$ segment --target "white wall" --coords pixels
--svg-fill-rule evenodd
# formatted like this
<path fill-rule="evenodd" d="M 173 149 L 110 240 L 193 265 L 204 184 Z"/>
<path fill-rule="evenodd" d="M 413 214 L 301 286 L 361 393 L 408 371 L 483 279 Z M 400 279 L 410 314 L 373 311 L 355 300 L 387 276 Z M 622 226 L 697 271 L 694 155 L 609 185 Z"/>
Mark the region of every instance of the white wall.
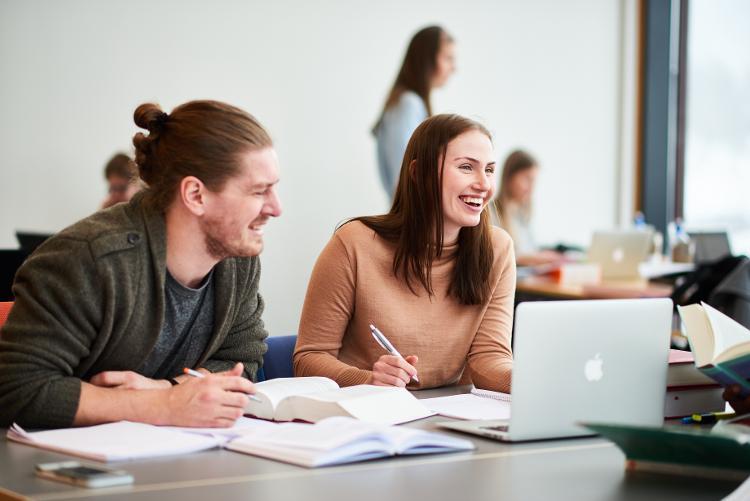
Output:
<path fill-rule="evenodd" d="M 14 229 L 56 231 L 93 211 L 104 196 L 101 167 L 115 150 L 130 150 L 130 139 L 136 130 L 131 115 L 138 103 L 154 100 L 168 109 L 188 100 L 204 97 L 227 101 L 254 113 L 274 135 L 282 166 L 281 194 L 285 214 L 268 226 L 261 287 L 267 300 L 266 322 L 273 335 L 295 332 L 310 270 L 337 223 L 347 217 L 386 211 L 387 202 L 376 175 L 373 139 L 368 133 L 398 68 L 408 39 L 419 27 L 438 22 L 456 37 L 458 72 L 445 88 L 434 95 L 435 112 L 456 112 L 482 119 L 494 133 L 499 160 L 514 146 L 528 147 L 544 164 L 535 200 L 539 241 L 585 243 L 592 229 L 611 226 L 616 223 L 619 127 L 621 3 L 615 0 L 447 1 L 378 2 L 335 0 L 317 2 L 189 1 L 3 0 L 0 9 L 0 247 L 15 247 Z"/>

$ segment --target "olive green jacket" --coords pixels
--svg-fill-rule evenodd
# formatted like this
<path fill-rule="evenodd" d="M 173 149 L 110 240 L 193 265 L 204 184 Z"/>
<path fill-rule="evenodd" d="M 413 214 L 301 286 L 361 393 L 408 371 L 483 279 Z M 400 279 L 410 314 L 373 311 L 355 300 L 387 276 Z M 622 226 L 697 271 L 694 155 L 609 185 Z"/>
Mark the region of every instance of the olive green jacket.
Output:
<path fill-rule="evenodd" d="M 136 196 L 131 202 L 98 212 L 55 235 L 38 248 L 19 269 L 13 287 L 16 302 L 0 335 L 0 426 L 7 426 L 14 422 L 31 427 L 66 427 L 72 424 L 79 403 L 81 382 L 102 371 L 138 370 L 154 345 L 161 330 L 165 312 L 166 230 L 164 216 L 147 208 L 142 202 L 142 196 Z M 209 344 L 198 365 L 212 371 L 227 370 L 237 362 L 245 364 L 245 376 L 254 379 L 266 348 L 264 340 L 267 336 L 261 317 L 263 302 L 258 290 L 260 271 L 259 258 L 226 258 L 214 268 L 215 303 L 214 328 Z"/>

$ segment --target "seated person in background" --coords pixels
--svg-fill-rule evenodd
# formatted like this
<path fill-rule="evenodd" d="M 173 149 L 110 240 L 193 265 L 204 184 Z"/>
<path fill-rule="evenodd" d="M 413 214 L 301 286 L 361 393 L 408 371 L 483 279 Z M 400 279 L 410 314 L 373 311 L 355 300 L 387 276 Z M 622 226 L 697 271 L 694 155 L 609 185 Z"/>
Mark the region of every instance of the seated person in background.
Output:
<path fill-rule="evenodd" d="M 502 172 L 500 192 L 492 203 L 492 223 L 505 229 L 512 236 L 516 257 L 516 263 L 520 266 L 533 266 L 560 262 L 563 258 L 563 254 L 549 250 L 541 250 L 537 247 L 531 231 L 531 206 L 534 183 L 538 170 L 538 164 L 532 156 L 521 150 L 515 150 L 507 157 Z"/>
<path fill-rule="evenodd" d="M 108 185 L 108 196 L 103 202 L 101 208 L 104 209 L 121 202 L 128 202 L 143 186 L 138 175 L 138 167 L 130 157 L 123 153 L 117 153 L 110 159 L 105 168 L 104 174 Z"/>
<path fill-rule="evenodd" d="M 511 239 L 506 232 L 490 225 L 487 209 L 495 187 L 495 164 L 491 137 L 486 128 L 476 122 L 456 115 L 435 115 L 418 126 L 408 143 L 393 204 L 388 214 L 355 218 L 339 227 L 319 257 L 310 280 L 303 309 L 293 365 L 297 376 L 327 376 L 342 386 L 369 384 L 427 388 L 471 381 L 480 388 L 509 392 L 512 368 L 511 337 L 515 280 L 515 263 Z M 373 323 L 406 359 L 387 354 L 374 340 L 368 326 Z"/>
<path fill-rule="evenodd" d="M 135 110 L 135 123 L 150 134 L 137 133 L 133 139 L 140 176 L 149 186 L 129 202 L 92 215 L 50 238 L 26 261 L 17 274 L 14 287 L 16 301 L 0 338 L 0 426 L 65 427 L 125 420 L 163 425 L 223 427 L 232 425 L 241 415 L 265 349 L 266 332 L 261 319 L 263 302 L 258 292 L 263 225 L 282 211 L 274 188 L 278 180 L 277 158 L 266 130 L 251 116 L 238 108 L 213 101 L 193 101 L 178 107 L 169 116 L 153 104 L 143 104 Z M 201 370 L 205 378 L 181 377 L 184 366 Z"/>

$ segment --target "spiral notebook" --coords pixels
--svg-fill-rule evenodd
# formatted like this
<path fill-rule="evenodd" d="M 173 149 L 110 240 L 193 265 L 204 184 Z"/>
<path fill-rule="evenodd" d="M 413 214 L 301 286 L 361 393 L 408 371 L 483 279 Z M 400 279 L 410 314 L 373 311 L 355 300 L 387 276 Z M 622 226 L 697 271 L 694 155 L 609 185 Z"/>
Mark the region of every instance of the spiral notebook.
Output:
<path fill-rule="evenodd" d="M 443 397 L 424 399 L 420 400 L 427 408 L 443 416 L 459 419 L 472 420 L 495 419 L 510 419 L 510 409 L 511 395 L 503 393 L 473 388 L 470 393 Z"/>

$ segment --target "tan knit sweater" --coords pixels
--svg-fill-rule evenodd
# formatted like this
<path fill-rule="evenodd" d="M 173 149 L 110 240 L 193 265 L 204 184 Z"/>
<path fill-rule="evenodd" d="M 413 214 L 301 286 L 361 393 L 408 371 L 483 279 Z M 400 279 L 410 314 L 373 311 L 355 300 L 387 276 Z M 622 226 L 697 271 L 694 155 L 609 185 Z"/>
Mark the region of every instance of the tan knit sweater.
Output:
<path fill-rule="evenodd" d="M 507 233 L 496 227 L 492 228 L 494 263 L 491 273 L 492 295 L 487 303 L 479 305 L 461 305 L 455 298 L 446 296 L 454 259 L 445 256 L 433 264 L 432 283 L 435 295 L 431 298 L 420 285 L 415 284 L 416 296 L 400 277 L 394 277 L 392 270 L 394 247 L 360 222 L 356 221 L 345 225 L 336 232 L 319 257 L 309 283 L 300 323 L 294 357 L 294 368 L 296 376 L 327 376 L 343 386 L 371 383 L 373 363 L 386 352 L 372 338 L 368 325 L 373 322 L 403 355 L 416 355 L 420 358 L 416 366 L 420 383 L 410 383 L 409 388 L 429 388 L 458 383 L 466 366 L 471 380 L 477 387 L 509 393 L 512 367 L 512 355 L 510 345 L 516 272 L 512 243 Z M 455 247 L 445 247 L 444 256 L 454 254 Z"/>

